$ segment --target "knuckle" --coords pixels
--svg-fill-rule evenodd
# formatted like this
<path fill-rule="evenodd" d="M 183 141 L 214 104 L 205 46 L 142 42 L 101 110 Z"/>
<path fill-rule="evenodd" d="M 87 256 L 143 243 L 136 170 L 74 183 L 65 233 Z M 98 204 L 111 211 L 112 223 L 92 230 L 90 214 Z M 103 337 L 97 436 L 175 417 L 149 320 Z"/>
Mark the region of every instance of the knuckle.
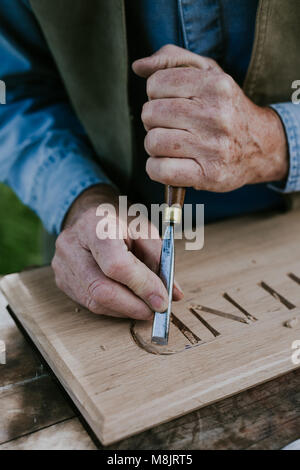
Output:
<path fill-rule="evenodd" d="M 87 297 L 90 298 L 94 298 L 95 291 L 99 290 L 99 288 L 101 284 L 99 279 L 96 279 L 88 285 L 87 292 Z"/>
<path fill-rule="evenodd" d="M 141 116 L 142 121 L 146 126 L 151 124 L 152 117 L 153 113 L 153 102 L 145 102 L 143 106 Z"/>
<path fill-rule="evenodd" d="M 157 94 L 157 89 L 159 88 L 161 80 L 161 77 L 164 72 L 164 70 L 156 70 L 147 80 L 146 87 L 146 91 L 147 95 L 150 100 L 154 98 Z"/>
<path fill-rule="evenodd" d="M 146 86 L 146 93 L 149 99 L 151 99 L 154 97 L 155 83 L 156 78 L 154 73 L 147 79 Z"/>
<path fill-rule="evenodd" d="M 171 44 L 167 44 L 163 46 L 162 46 L 160 50 L 160 51 L 165 53 L 168 54 L 172 53 L 177 50 L 177 47 L 175 45 Z"/>
<path fill-rule="evenodd" d="M 125 267 L 124 263 L 122 261 L 118 260 L 114 259 L 116 260 L 110 260 L 106 265 L 102 267 L 104 274 L 108 277 L 112 279 L 116 279 L 121 277 L 124 271 Z"/>
<path fill-rule="evenodd" d="M 157 155 L 157 151 L 160 139 L 160 133 L 158 129 L 152 129 L 150 130 L 149 130 L 145 138 L 145 144 L 144 142 L 146 152 L 151 156 L 155 156 Z"/>
<path fill-rule="evenodd" d="M 55 248 L 56 252 L 60 255 L 65 255 L 68 251 L 69 245 L 74 241 L 75 237 L 74 232 L 73 234 L 73 230 L 71 227 L 63 230 L 56 240 L 55 243 Z"/>
<path fill-rule="evenodd" d="M 209 69 L 212 69 L 219 68 L 219 66 L 217 62 L 213 59 L 211 58 L 207 58 L 207 62 Z"/>
<path fill-rule="evenodd" d="M 209 178 L 210 184 L 211 182 L 212 187 L 216 187 L 219 191 L 220 189 L 223 185 L 226 178 L 226 165 L 220 163 L 219 159 L 218 161 L 213 161 L 209 166 L 208 172 Z"/>
<path fill-rule="evenodd" d="M 197 168 L 195 176 L 195 180 L 193 186 L 196 189 L 202 189 L 203 180 L 208 179 L 208 173 L 204 162 L 200 161 L 198 161 Z"/>
<path fill-rule="evenodd" d="M 99 280 L 96 280 L 89 285 L 87 289 L 83 304 L 85 305 L 87 309 L 94 313 L 97 313 L 99 308 L 99 304 L 101 303 L 101 295 L 100 288 L 101 290 L 101 285 Z"/>
<path fill-rule="evenodd" d="M 233 122 L 232 121 L 232 117 L 231 112 L 230 110 L 225 108 L 226 107 L 222 107 L 219 111 L 218 113 L 217 120 L 219 130 L 226 134 L 230 134 L 231 132 Z"/>
<path fill-rule="evenodd" d="M 165 182 L 165 174 L 164 169 L 161 163 L 160 159 L 155 159 L 150 157 L 147 161 L 146 166 L 146 171 L 149 177 L 153 180 L 159 182 Z M 167 184 L 169 183 L 164 183 Z"/>
<path fill-rule="evenodd" d="M 212 187 L 216 184 L 219 177 L 219 163 L 217 159 L 216 161 L 214 161 L 198 162 L 198 173 L 197 178 L 200 183 L 200 187 L 204 181 L 207 187 Z"/>
<path fill-rule="evenodd" d="M 96 280 L 89 286 L 86 295 L 85 303 L 88 309 L 95 313 L 99 313 L 99 308 L 104 305 L 110 306 L 116 297 L 116 293 L 114 285 L 107 282 L 101 282 L 100 280 Z"/>
<path fill-rule="evenodd" d="M 55 242 L 55 248 L 58 253 L 63 250 L 63 249 L 65 245 L 64 234 L 64 232 L 62 232 L 58 237 Z"/>
<path fill-rule="evenodd" d="M 218 94 L 224 99 L 225 98 L 230 98 L 232 94 L 233 86 L 234 81 L 230 75 L 223 73 L 218 76 L 218 77 L 215 84 Z"/>
<path fill-rule="evenodd" d="M 214 160 L 216 161 L 207 162 L 203 168 L 199 170 L 203 176 L 199 178 L 199 183 L 194 186 L 197 189 L 205 189 L 210 191 L 214 191 L 221 192 L 226 191 L 227 179 L 227 172 L 226 165 L 222 165 L 219 160 Z"/>
<path fill-rule="evenodd" d="M 197 170 L 197 180 L 201 180 L 200 181 L 205 177 L 207 176 L 207 174 L 204 162 L 198 161 Z"/>
<path fill-rule="evenodd" d="M 57 255 L 55 255 L 52 260 L 51 263 L 51 267 L 54 272 L 55 274 L 58 268 L 58 266 Z"/>
<path fill-rule="evenodd" d="M 154 177 L 153 170 L 153 164 L 152 159 L 151 157 L 147 159 L 146 164 L 146 172 L 151 179 L 155 178 Z"/>
<path fill-rule="evenodd" d="M 100 299 L 98 299 L 93 295 L 86 294 L 83 304 L 90 312 L 98 314 L 99 312 L 100 314 L 101 307 L 101 303 Z"/>

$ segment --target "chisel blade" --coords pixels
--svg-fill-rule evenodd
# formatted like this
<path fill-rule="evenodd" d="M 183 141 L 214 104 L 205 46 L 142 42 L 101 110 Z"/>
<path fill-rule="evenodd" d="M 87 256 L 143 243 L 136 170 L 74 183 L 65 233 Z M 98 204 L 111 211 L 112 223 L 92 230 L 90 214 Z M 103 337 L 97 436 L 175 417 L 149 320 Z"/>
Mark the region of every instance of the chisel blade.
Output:
<path fill-rule="evenodd" d="M 168 307 L 166 311 L 162 313 L 155 311 L 152 330 L 152 337 L 151 341 L 159 345 L 166 345 L 168 341 L 170 320 L 172 303 L 174 276 L 174 224 L 169 224 L 166 228 L 165 233 L 163 238 L 160 265 L 160 276 L 168 292 Z"/>

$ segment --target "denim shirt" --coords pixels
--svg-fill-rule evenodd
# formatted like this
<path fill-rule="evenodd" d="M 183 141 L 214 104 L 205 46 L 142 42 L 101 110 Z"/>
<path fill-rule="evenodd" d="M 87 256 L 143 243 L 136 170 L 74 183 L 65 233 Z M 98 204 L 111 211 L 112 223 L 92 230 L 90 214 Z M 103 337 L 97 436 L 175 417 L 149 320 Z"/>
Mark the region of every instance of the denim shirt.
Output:
<path fill-rule="evenodd" d="M 0 180 L 12 187 L 21 200 L 37 213 L 49 232 L 58 233 L 67 210 L 78 195 L 93 184 L 110 182 L 103 171 L 88 139 L 70 104 L 52 57 L 27 0 L 0 0 L 0 79 L 6 83 L 6 105 L 0 105 Z M 168 43 L 178 44 L 196 53 L 212 57 L 241 85 L 245 76 L 251 53 L 257 4 L 255 0 L 161 0 L 130 0 L 129 14 L 143 32 L 143 48 L 145 55 Z M 231 215 L 274 207 L 280 203 L 279 190 L 272 190 L 266 184 L 248 186 L 225 194 L 219 194 L 188 190 L 187 201 L 205 203 L 206 220 L 212 220 Z M 300 107 L 291 103 L 281 103 L 272 105 L 284 123 L 290 151 L 290 168 L 288 177 L 282 192 L 300 191 Z M 145 178 L 145 169 L 141 178 Z"/>

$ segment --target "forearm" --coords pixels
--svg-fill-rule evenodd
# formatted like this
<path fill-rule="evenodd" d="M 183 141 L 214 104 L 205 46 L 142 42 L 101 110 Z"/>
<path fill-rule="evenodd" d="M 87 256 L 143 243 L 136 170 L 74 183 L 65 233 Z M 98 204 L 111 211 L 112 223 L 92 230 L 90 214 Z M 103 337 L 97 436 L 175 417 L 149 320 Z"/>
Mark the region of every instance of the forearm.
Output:
<path fill-rule="evenodd" d="M 0 180 L 12 187 L 22 201 L 39 215 L 48 231 L 59 233 L 66 213 L 73 202 L 82 192 L 93 185 L 110 182 L 95 160 L 95 154 L 71 106 L 60 77 L 52 58 L 49 49 L 32 13 L 23 1 L 11 0 L 6 2 L 0 2 L 0 14 L 1 18 L 0 31 L 2 39 L 0 43 L 0 78 L 6 83 L 6 104 L 0 106 Z"/>
<path fill-rule="evenodd" d="M 101 183 L 110 184 L 109 180 L 94 159 L 94 154 L 78 124 L 75 124 L 75 118 L 67 104 L 59 103 L 44 108 L 38 99 L 20 100 L 16 108 L 15 103 L 5 105 L 0 108 L 0 116 L 2 123 L 0 131 L 1 148 L 0 159 L 0 170 L 1 180 L 10 186 L 22 201 L 38 214 L 49 232 L 60 233 L 61 225 L 66 213 L 73 202 L 81 193 L 91 186 Z"/>

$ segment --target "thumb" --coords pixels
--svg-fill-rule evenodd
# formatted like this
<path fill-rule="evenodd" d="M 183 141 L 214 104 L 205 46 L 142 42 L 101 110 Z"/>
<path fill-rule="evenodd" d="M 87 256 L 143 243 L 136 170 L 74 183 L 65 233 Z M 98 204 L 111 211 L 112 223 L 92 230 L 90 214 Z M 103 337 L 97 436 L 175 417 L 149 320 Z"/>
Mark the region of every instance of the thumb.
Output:
<path fill-rule="evenodd" d="M 138 75 L 144 78 L 147 78 L 158 70 L 183 66 L 192 66 L 203 70 L 207 70 L 213 67 L 218 67 L 214 60 L 199 55 L 177 46 L 171 44 L 162 47 L 152 55 L 148 57 L 137 60 L 132 64 L 133 71 Z"/>

